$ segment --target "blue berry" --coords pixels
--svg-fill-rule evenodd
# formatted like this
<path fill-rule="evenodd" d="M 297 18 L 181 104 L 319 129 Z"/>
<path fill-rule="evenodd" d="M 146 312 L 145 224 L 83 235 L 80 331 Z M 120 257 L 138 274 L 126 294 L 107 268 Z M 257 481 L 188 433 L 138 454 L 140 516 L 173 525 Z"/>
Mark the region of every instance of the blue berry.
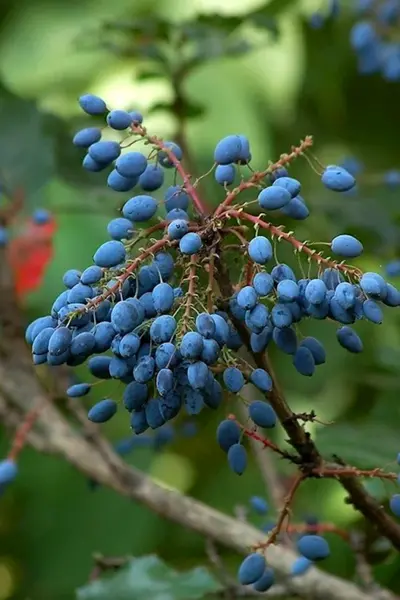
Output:
<path fill-rule="evenodd" d="M 132 123 L 132 115 L 126 111 L 117 109 L 109 112 L 106 118 L 107 123 L 110 128 L 117 130 L 124 130 L 128 128 Z"/>
<path fill-rule="evenodd" d="M 301 189 L 301 185 L 299 181 L 293 178 L 289 177 L 282 177 L 277 179 L 273 182 L 273 186 L 278 186 L 283 188 L 287 190 L 290 194 L 292 199 L 296 197 L 300 193 Z"/>
<path fill-rule="evenodd" d="M 316 535 L 306 535 L 301 537 L 298 541 L 297 546 L 299 553 L 306 558 L 312 561 L 318 561 L 322 560 L 326 558 L 330 555 L 330 549 L 328 543 L 325 539 L 320 536 Z"/>
<path fill-rule="evenodd" d="M 266 402 L 260 400 L 256 400 L 251 403 L 249 407 L 249 416 L 257 426 L 264 428 L 271 428 L 275 427 L 277 421 L 277 417 L 275 412 L 273 408 Z"/>
<path fill-rule="evenodd" d="M 264 498 L 256 496 L 254 496 L 250 498 L 250 505 L 251 507 L 257 514 L 262 515 L 266 515 L 269 509 L 268 503 L 267 502 Z"/>
<path fill-rule="evenodd" d="M 273 255 L 273 251 L 272 246 L 270 242 L 266 237 L 262 236 L 257 236 L 251 240 L 248 247 L 248 252 L 251 259 L 255 262 L 259 264 L 265 264 L 271 259 Z"/>
<path fill-rule="evenodd" d="M 86 94 L 79 97 L 79 104 L 86 113 L 90 115 L 101 115 L 107 112 L 107 108 L 106 104 L 103 99 L 95 95 L 91 94 Z"/>
<path fill-rule="evenodd" d="M 168 226 L 168 233 L 169 237 L 173 240 L 177 240 L 182 238 L 188 231 L 188 224 L 186 220 L 178 219 L 174 219 Z"/>
<path fill-rule="evenodd" d="M 174 185 L 176 186 L 170 186 L 166 191 L 164 196 L 165 200 L 165 207 L 168 214 L 175 209 L 179 209 L 185 211 L 187 211 L 190 203 L 190 199 L 188 195 L 181 186 Z"/>
<path fill-rule="evenodd" d="M 255 290 L 252 286 L 246 286 L 240 290 L 237 296 L 237 302 L 240 307 L 246 310 L 250 310 L 256 306 L 258 302 L 258 298 L 257 294 Z"/>
<path fill-rule="evenodd" d="M 138 179 L 135 177 L 128 178 L 123 176 L 115 169 L 111 171 L 107 179 L 107 183 L 109 187 L 115 191 L 122 192 L 130 191 L 134 188 L 137 183 Z"/>
<path fill-rule="evenodd" d="M 274 281 L 272 277 L 269 273 L 260 272 L 256 274 L 253 280 L 253 286 L 258 296 L 263 297 L 268 296 L 272 291 L 274 287 Z"/>
<path fill-rule="evenodd" d="M 105 399 L 95 404 L 89 411 L 88 416 L 89 420 L 95 423 L 103 423 L 109 420 L 114 416 L 117 411 L 117 406 L 116 402 L 110 399 Z"/>
<path fill-rule="evenodd" d="M 217 441 L 222 450 L 223 450 L 227 453 L 231 447 L 239 442 L 241 436 L 241 432 L 240 428 L 236 422 L 232 420 L 228 419 L 220 423 L 217 429 Z"/>
<path fill-rule="evenodd" d="M 122 213 L 125 218 L 133 222 L 143 222 L 152 218 L 157 210 L 157 201 L 153 197 L 146 195 L 139 195 L 128 200 L 124 205 L 122 209 Z"/>
<path fill-rule="evenodd" d="M 233 393 L 237 393 L 241 390 L 244 385 L 245 381 L 243 376 L 241 372 L 238 368 L 234 367 L 230 367 L 225 369 L 223 374 L 223 378 L 226 388 Z"/>
<path fill-rule="evenodd" d="M 183 157 L 183 153 L 179 145 L 170 141 L 166 141 L 168 142 L 164 142 L 163 146 L 171 151 L 176 159 L 179 161 L 181 161 Z M 158 160 L 164 168 L 171 168 L 174 166 L 173 162 L 165 150 L 159 150 L 158 155 Z"/>
<path fill-rule="evenodd" d="M 261 578 L 254 583 L 253 589 L 258 592 L 265 592 L 269 590 L 275 582 L 275 578 L 274 571 L 270 568 L 266 568 Z"/>
<path fill-rule="evenodd" d="M 115 166 L 118 173 L 124 177 L 129 178 L 137 178 L 145 172 L 147 165 L 147 159 L 142 153 L 138 152 L 129 152 L 119 156 L 116 161 Z"/>
<path fill-rule="evenodd" d="M 73 139 L 73 144 L 78 147 L 87 148 L 101 139 L 101 132 L 99 128 L 93 127 L 89 127 L 91 128 L 86 128 L 81 130 L 76 133 Z"/>
<path fill-rule="evenodd" d="M 184 235 L 180 240 L 179 246 L 180 250 L 183 254 L 187 254 L 191 255 L 197 253 L 201 249 L 202 245 L 202 241 L 200 236 L 197 233 L 191 232 Z"/>
<path fill-rule="evenodd" d="M 363 251 L 363 247 L 361 243 L 354 237 L 346 234 L 342 234 L 334 238 L 331 243 L 331 248 L 334 253 L 347 258 L 353 258 L 357 257 L 361 255 Z"/>
<path fill-rule="evenodd" d="M 298 576 L 300 576 L 306 573 L 313 564 L 313 562 L 307 558 L 303 556 L 300 556 L 292 563 L 290 572 L 293 577 Z"/>
<path fill-rule="evenodd" d="M 217 165 L 215 172 L 215 180 L 221 185 L 228 185 L 232 184 L 235 178 L 236 172 L 235 166 L 231 164 L 225 165 Z"/>
<path fill-rule="evenodd" d="M 273 384 L 272 380 L 269 374 L 264 370 L 259 368 L 252 371 L 250 376 L 250 380 L 256 387 L 262 391 L 267 392 L 272 390 Z"/>
<path fill-rule="evenodd" d="M 266 563 L 265 559 L 263 555 L 259 553 L 252 553 L 245 558 L 241 564 L 239 568 L 238 575 L 238 579 L 241 585 L 248 585 L 253 584 L 259 580 L 260 580 L 264 573 L 266 567 Z"/>
<path fill-rule="evenodd" d="M 223 165 L 229 165 L 230 163 L 234 163 L 240 160 L 240 157 L 242 149 L 242 141 L 238 135 L 230 135 L 220 140 L 217 145 L 214 152 L 214 159 L 218 164 Z"/>
<path fill-rule="evenodd" d="M 114 141 L 100 141 L 91 145 L 88 150 L 88 153 L 92 160 L 99 164 L 106 165 L 110 164 L 113 161 L 118 158 L 121 152 L 120 144 Z"/>
<path fill-rule="evenodd" d="M 348 191 L 354 187 L 356 183 L 355 178 L 347 171 L 342 167 L 335 165 L 329 165 L 325 170 L 322 175 L 321 179 L 323 184 L 329 189 L 335 191 L 341 192 Z"/>
<path fill-rule="evenodd" d="M 261 191 L 258 197 L 258 200 L 261 208 L 267 210 L 273 210 L 280 209 L 287 205 L 291 200 L 291 195 L 289 191 L 285 188 L 281 187 L 277 184 L 267 188 Z M 276 181 L 279 182 L 279 179 Z"/>
<path fill-rule="evenodd" d="M 121 263 L 125 260 L 126 253 L 124 245 L 119 241 L 113 240 L 104 243 L 99 247 L 94 255 L 93 259 L 95 263 L 98 267 L 108 268 L 116 266 Z"/>
<path fill-rule="evenodd" d="M 236 443 L 229 448 L 227 457 L 229 466 L 234 473 L 238 475 L 242 475 L 246 469 L 247 465 L 247 453 L 245 447 L 239 443 Z"/>
<path fill-rule="evenodd" d="M 353 353 L 359 353 L 363 351 L 363 344 L 361 340 L 354 330 L 347 326 L 345 326 L 337 330 L 336 334 L 338 341 L 342 347 Z"/>
<path fill-rule="evenodd" d="M 154 191 L 158 189 L 163 186 L 164 180 L 164 170 L 160 167 L 158 165 L 148 164 L 144 172 L 140 176 L 138 182 L 139 186 L 145 191 Z"/>

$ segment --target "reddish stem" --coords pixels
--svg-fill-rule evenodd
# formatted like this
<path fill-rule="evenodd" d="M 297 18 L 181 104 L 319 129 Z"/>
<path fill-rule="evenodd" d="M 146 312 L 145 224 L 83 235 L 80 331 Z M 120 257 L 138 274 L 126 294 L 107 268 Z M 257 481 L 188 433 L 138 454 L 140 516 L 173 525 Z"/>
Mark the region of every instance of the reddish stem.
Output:
<path fill-rule="evenodd" d="M 326 523 L 308 524 L 304 523 L 302 524 L 298 524 L 288 525 L 286 530 L 288 534 L 297 533 L 314 533 L 319 534 L 328 533 L 332 533 L 336 534 L 346 541 L 350 541 L 350 536 L 347 531 L 339 528 L 335 525 L 331 523 Z"/>
<path fill-rule="evenodd" d="M 254 187 L 268 175 L 274 171 L 288 164 L 295 159 L 303 154 L 305 150 L 306 150 L 313 145 L 313 141 L 312 136 L 308 136 L 302 141 L 298 147 L 292 147 L 291 153 L 282 155 L 278 161 L 268 166 L 268 168 L 261 172 L 254 173 L 250 179 L 246 181 L 242 181 L 239 186 L 232 190 L 226 197 L 216 210 L 214 214 L 215 217 L 219 216 L 224 212 L 226 208 L 230 206 L 236 197 L 244 190 Z"/>
<path fill-rule="evenodd" d="M 186 172 L 181 163 L 176 157 L 171 149 L 165 146 L 165 142 L 156 136 L 152 136 L 148 134 L 146 128 L 139 125 L 132 126 L 132 131 L 144 138 L 150 143 L 166 153 L 168 157 L 173 164 L 183 180 L 185 190 L 191 198 L 196 209 L 200 216 L 206 216 L 208 212 L 207 208 L 199 197 L 195 188 L 190 180 L 190 175 Z"/>
<path fill-rule="evenodd" d="M 13 441 L 11 448 L 8 455 L 8 459 L 14 461 L 18 458 L 19 453 L 21 452 L 25 445 L 28 436 L 40 414 L 44 404 L 40 402 L 37 406 L 32 409 L 26 414 L 22 423 L 16 432 Z"/>
<path fill-rule="evenodd" d="M 302 252 L 307 255 L 310 259 L 315 261 L 319 265 L 323 265 L 330 268 L 336 269 L 346 274 L 358 279 L 362 276 L 362 272 L 357 268 L 353 268 L 333 260 L 330 260 L 322 256 L 302 242 L 293 237 L 290 233 L 285 232 L 279 227 L 274 226 L 269 222 L 263 221 L 261 217 L 250 214 L 240 210 L 229 210 L 222 215 L 221 218 L 227 218 L 232 217 L 241 220 L 249 221 L 263 229 L 270 231 L 272 235 L 284 240 L 292 245 L 298 252 Z"/>

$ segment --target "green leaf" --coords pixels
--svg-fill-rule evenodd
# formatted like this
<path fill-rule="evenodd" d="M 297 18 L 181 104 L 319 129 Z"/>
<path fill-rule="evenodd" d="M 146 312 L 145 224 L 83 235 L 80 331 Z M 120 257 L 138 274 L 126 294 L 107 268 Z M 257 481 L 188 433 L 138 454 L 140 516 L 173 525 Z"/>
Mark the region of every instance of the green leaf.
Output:
<path fill-rule="evenodd" d="M 47 128 L 48 122 L 47 117 L 38 110 L 35 103 L 21 99 L 0 86 L 0 145 L 2 149 L 0 164 L 0 182 L 2 179 L 5 187 L 12 190 L 18 187 L 22 187 L 29 201 L 29 197 L 42 187 L 52 175 L 54 170 L 54 141 Z"/>
<path fill-rule="evenodd" d="M 154 554 L 132 560 L 123 568 L 114 575 L 94 581 L 77 590 L 77 600 L 123 600 L 183 600 L 200 599 L 209 593 L 217 592 L 222 589 L 220 583 L 211 575 L 207 569 L 200 567 L 184 572 L 178 572 L 172 569 Z"/>

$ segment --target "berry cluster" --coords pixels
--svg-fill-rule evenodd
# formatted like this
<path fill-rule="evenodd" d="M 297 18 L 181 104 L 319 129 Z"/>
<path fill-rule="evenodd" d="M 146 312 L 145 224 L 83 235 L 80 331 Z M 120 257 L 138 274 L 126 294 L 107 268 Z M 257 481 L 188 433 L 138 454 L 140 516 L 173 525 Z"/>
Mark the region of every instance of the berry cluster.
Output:
<path fill-rule="evenodd" d="M 269 369 L 252 366 L 237 353 L 245 344 L 256 357 L 263 354 L 271 343 L 291 357 L 295 370 L 308 377 L 327 360 L 324 346 L 315 338 L 302 336 L 298 324 L 309 318 L 338 322 L 337 342 L 353 354 L 362 351 L 362 341 L 350 325 L 362 318 L 378 325 L 383 319 L 382 306 L 399 307 L 400 292 L 377 273 L 363 273 L 355 266 L 345 264 L 342 259 L 359 257 L 363 250 L 361 242 L 349 234 L 338 235 L 327 245 L 341 262 L 333 259 L 266 220 L 266 212 L 279 212 L 298 221 L 310 216 L 299 182 L 286 171 L 292 160 L 306 154 L 313 141 L 309 137 L 260 173 L 250 170 L 251 155 L 249 142 L 244 135 L 230 135 L 218 141 L 214 153 L 214 177 L 224 190 L 226 196 L 214 211 L 208 210 L 198 195 L 198 186 L 182 167 L 183 150 L 174 142 L 165 142 L 147 132 L 140 113 L 108 109 L 103 99 L 89 94 L 80 98 L 80 105 L 89 115 L 104 115 L 109 128 L 127 133 L 124 142 L 101 140 L 102 130 L 90 127 L 75 134 L 74 144 L 87 150 L 82 166 L 96 173 L 108 169 L 107 185 L 121 193 L 137 188 L 141 190 L 123 204 L 121 217 L 111 220 L 107 228 L 110 239 L 97 248 L 91 265 L 81 272 L 71 268 L 62 278 L 65 288 L 54 301 L 50 314 L 33 321 L 25 331 L 35 364 L 76 366 L 87 362 L 90 373 L 99 380 L 116 379 L 125 385 L 122 401 L 130 416 L 130 425 L 136 436 L 162 427 L 183 411 L 192 417 L 206 408 L 217 409 L 223 401 L 223 389 L 241 399 L 248 407 L 249 424 L 243 427 L 231 416 L 220 423 L 216 437 L 234 473 L 242 476 L 247 466 L 246 435 L 254 436 L 255 428 L 271 429 L 279 422 L 270 394 L 275 384 Z M 239 581 L 262 592 L 273 584 L 273 576 L 262 553 L 255 551 L 246 558 L 239 570 Z M 295 570 L 303 573 L 309 563 L 324 559 L 330 552 L 326 541 L 318 535 L 302 535 L 297 544 L 302 558 Z M 321 182 L 326 188 L 343 194 L 355 187 L 355 179 L 343 166 L 331 165 L 321 170 Z M 89 421 L 103 423 L 115 416 L 119 402 L 108 397 L 93 405 L 88 414 Z M 277 247 L 282 241 L 290 245 L 299 260 L 299 276 L 291 266 L 278 262 Z M 72 399 L 89 394 L 92 383 L 77 383 L 66 390 Z M 144 193 L 161 188 L 168 173 L 174 178 L 164 192 L 162 201 Z M 259 397 L 250 402 L 241 397 L 245 386 L 253 385 Z M 128 149 L 140 139 L 150 147 L 148 154 Z M 268 541 L 274 542 L 287 512 L 287 505 Z M 242 261 L 240 275 L 228 267 L 231 256 Z M 239 198 L 244 191 L 256 192 L 256 198 L 242 203 Z M 292 455 L 274 447 L 284 458 Z"/>
<path fill-rule="evenodd" d="M 386 81 L 400 81 L 400 47 L 398 36 L 400 21 L 400 0 L 359 0 L 355 2 L 358 19 L 351 31 L 350 42 L 357 55 L 359 72 L 363 74 L 371 74 L 380 73 Z"/>

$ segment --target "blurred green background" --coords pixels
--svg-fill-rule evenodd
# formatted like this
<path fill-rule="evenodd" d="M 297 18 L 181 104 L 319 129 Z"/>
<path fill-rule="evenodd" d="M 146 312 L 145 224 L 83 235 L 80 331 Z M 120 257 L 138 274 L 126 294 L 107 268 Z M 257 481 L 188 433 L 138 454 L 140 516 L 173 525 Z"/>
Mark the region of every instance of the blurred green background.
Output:
<path fill-rule="evenodd" d="M 187 135 L 198 175 L 211 168 L 213 147 L 221 136 L 240 131 L 250 138 L 255 168 L 264 166 L 309 133 L 315 136 L 315 153 L 323 164 L 336 163 L 353 154 L 365 164 L 367 176 L 361 176 L 357 195 L 327 192 L 305 160 L 298 161 L 291 172 L 301 180 L 311 215 L 307 221 L 286 223 L 299 239 L 322 241 L 344 232 L 360 236 L 366 249 L 358 264 L 362 269 L 383 272 L 386 261 L 399 256 L 399 189 L 389 189 L 380 183 L 382 172 L 400 165 L 397 132 L 400 84 L 388 84 L 379 77 L 360 77 L 348 40 L 353 15 L 345 10 L 339 19 L 316 31 L 307 24 L 311 12 L 327 5 L 322 1 L 295 1 L 218 0 L 68 0 L 2 0 L 0 14 L 0 174 L 10 187 L 21 185 L 27 191 L 27 213 L 39 205 L 53 211 L 58 221 L 55 256 L 41 288 L 25 301 L 27 319 L 46 313 L 62 287 L 61 276 L 67 268 L 84 268 L 90 263 L 94 250 L 106 237 L 106 223 L 116 212 L 122 197 L 107 190 L 103 174 L 90 176 L 81 169 L 82 154 L 71 146 L 71 138 L 77 129 L 92 123 L 78 111 L 77 96 L 87 92 L 100 94 L 111 107 L 143 110 L 149 130 L 168 139 L 176 134 L 177 122 L 169 109 L 174 93 L 168 80 L 159 75 L 151 43 L 145 52 L 129 40 L 140 16 L 195 22 L 201 14 L 210 32 L 204 51 L 183 84 L 192 119 L 187 120 Z M 114 555 L 155 553 L 179 568 L 205 563 L 204 540 L 159 518 L 141 507 L 102 488 L 93 491 L 82 476 L 57 458 L 42 456 L 26 448 L 21 458 L 19 481 L 0 499 L 0 600 L 73 600 L 76 588 L 84 584 L 92 567 L 92 552 Z M 393 466 L 398 451 L 400 324 L 395 311 L 386 310 L 383 326 L 357 324 L 366 346 L 363 355 L 354 357 L 338 347 L 333 324 L 314 322 L 302 326 L 303 333 L 316 335 L 327 346 L 328 362 L 310 381 L 295 373 L 288 358 L 279 353 L 274 362 L 294 411 L 315 410 L 322 421 L 335 421 L 334 426 L 312 426 L 316 441 L 325 454 L 338 453 L 346 460 L 365 468 Z M 266 493 L 255 465 L 240 480 L 226 469 L 225 458 L 214 442 L 215 428 L 223 413 L 204 412 L 197 421 L 201 432 L 191 439 L 178 439 L 161 452 L 137 448 L 127 460 L 164 483 L 232 514 L 236 504 L 246 503 L 251 495 Z M 298 518 L 310 513 L 344 527 L 357 525 L 357 514 L 343 502 L 341 487 L 333 483 L 309 482 L 300 492 L 296 506 Z M 353 577 L 353 558 L 342 542 L 332 538 L 333 555 L 323 567 L 346 578 Z M 400 592 L 398 555 L 385 553 L 375 572 L 381 582 Z M 221 44 L 242 20 L 241 38 L 250 45 L 248 52 L 223 54 Z M 266 8 L 266 16 L 277 18 L 278 37 L 268 27 L 256 30 L 245 23 L 249 12 Z M 129 436 L 126 413 L 122 413 L 105 429 L 113 441 Z M 371 492 L 385 502 L 390 488 L 379 482 L 367 483 Z M 222 199 L 222 192 L 211 183 L 205 183 L 210 204 Z M 11 438 L 2 431 L 0 448 L 5 455 Z M 285 248 L 279 248 L 280 261 L 290 260 Z M 223 554 L 229 564 L 236 565 L 237 557 Z M 232 19 L 225 22 L 212 15 L 217 12 Z M 173 45 L 173 38 L 164 38 L 163 46 Z M 104 27 L 114 21 L 119 27 Z"/>

